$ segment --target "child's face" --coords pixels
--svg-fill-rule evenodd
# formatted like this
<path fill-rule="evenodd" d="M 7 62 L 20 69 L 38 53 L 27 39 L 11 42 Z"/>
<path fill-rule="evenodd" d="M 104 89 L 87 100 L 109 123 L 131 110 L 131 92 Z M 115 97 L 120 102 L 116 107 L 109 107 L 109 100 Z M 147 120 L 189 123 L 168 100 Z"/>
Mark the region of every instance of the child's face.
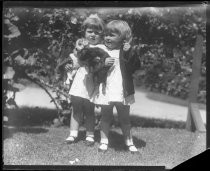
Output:
<path fill-rule="evenodd" d="M 120 36 L 121 35 L 115 32 L 109 32 L 107 33 L 106 33 L 104 38 L 105 42 L 105 46 L 112 50 L 113 49 L 119 49 L 122 44 L 122 37 Z"/>
<path fill-rule="evenodd" d="M 90 44 L 95 45 L 100 43 L 101 41 L 101 34 L 99 30 L 90 28 L 87 28 L 85 32 L 85 37 Z"/>

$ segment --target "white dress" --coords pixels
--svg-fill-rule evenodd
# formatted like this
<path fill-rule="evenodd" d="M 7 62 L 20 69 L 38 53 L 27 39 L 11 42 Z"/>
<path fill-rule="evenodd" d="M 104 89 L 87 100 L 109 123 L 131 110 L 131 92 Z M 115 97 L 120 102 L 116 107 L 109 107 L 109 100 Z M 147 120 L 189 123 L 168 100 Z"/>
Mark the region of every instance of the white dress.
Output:
<path fill-rule="evenodd" d="M 129 105 L 135 102 L 134 95 L 131 95 L 125 98 L 124 99 L 123 90 L 123 80 L 121 72 L 120 65 L 119 56 L 120 50 L 106 50 L 111 57 L 115 58 L 115 62 L 114 63 L 109 70 L 107 74 L 107 79 L 105 89 L 105 93 L 103 90 L 103 83 L 100 84 L 99 88 L 99 92 L 94 92 L 92 97 L 91 100 L 94 103 L 100 105 L 109 105 L 111 101 L 112 102 L 121 102 L 125 105 Z"/>
<path fill-rule="evenodd" d="M 94 89 L 94 85 L 93 78 L 92 74 L 89 73 L 89 68 L 86 66 L 81 66 L 77 71 L 72 84 L 70 89 L 69 94 L 75 96 L 83 98 L 90 100 L 90 99 L 92 96 Z M 105 49 L 105 46 L 101 44 L 97 44 L 99 45 L 90 45 L 90 47 L 98 47 L 104 49 Z"/>

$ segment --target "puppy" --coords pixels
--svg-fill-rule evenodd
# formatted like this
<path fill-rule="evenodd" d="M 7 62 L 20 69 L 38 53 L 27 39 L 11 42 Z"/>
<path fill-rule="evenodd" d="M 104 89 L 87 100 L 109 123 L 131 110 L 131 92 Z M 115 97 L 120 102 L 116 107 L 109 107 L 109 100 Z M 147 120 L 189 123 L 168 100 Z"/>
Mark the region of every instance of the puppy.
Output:
<path fill-rule="evenodd" d="M 102 49 L 97 47 L 92 48 L 88 47 L 84 47 L 79 53 L 78 56 L 80 61 L 88 66 L 90 71 L 91 72 L 93 73 L 93 77 L 95 86 L 99 86 L 100 83 L 104 83 L 105 86 L 106 84 L 107 73 L 110 67 L 111 66 L 105 66 L 105 62 L 106 58 L 110 57 L 109 54 Z"/>

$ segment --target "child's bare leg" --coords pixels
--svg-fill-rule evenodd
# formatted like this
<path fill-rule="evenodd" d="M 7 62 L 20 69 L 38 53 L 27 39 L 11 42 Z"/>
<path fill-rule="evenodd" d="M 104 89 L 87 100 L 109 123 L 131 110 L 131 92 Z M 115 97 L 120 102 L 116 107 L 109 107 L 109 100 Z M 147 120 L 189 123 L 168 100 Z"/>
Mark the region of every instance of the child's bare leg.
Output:
<path fill-rule="evenodd" d="M 137 151 L 137 150 L 133 143 L 133 140 L 131 132 L 130 115 L 129 117 L 130 111 L 130 106 L 126 105 L 124 105 L 121 103 L 116 103 L 116 107 L 119 118 L 119 120 L 123 134 L 124 135 L 125 143 L 129 148 L 129 150 L 133 152 Z"/>
<path fill-rule="evenodd" d="M 101 137 L 101 144 L 99 148 L 99 149 L 104 151 L 107 150 L 108 146 L 108 138 L 110 126 L 112 120 L 113 114 L 113 105 L 104 105 L 102 106 L 101 107 L 101 116 L 102 114 L 101 121 L 101 129 L 100 133 Z"/>
<path fill-rule="evenodd" d="M 93 142 L 94 142 L 94 136 L 95 120 L 94 105 L 94 104 L 90 102 L 91 101 L 85 99 L 84 102 L 84 113 L 86 117 L 85 123 L 86 129 L 86 141 Z M 92 145 L 91 143 L 90 145 Z"/>
<path fill-rule="evenodd" d="M 68 138 L 65 140 L 70 141 L 72 141 L 73 142 L 78 135 L 79 126 L 81 121 L 82 115 L 83 114 L 82 111 L 83 100 L 82 98 L 74 96 L 72 96 L 71 98 L 72 106 L 73 111 L 72 109 L 72 111 L 70 125 L 70 134 Z"/>

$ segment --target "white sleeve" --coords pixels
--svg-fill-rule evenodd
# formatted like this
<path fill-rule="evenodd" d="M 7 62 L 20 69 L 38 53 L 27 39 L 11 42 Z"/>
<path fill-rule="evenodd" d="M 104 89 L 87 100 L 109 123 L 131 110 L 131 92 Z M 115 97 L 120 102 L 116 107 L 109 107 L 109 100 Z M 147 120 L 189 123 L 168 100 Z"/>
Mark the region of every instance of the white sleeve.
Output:
<path fill-rule="evenodd" d="M 99 44 L 95 46 L 99 48 L 100 48 L 107 52 L 108 51 L 105 45 L 103 44 Z"/>

